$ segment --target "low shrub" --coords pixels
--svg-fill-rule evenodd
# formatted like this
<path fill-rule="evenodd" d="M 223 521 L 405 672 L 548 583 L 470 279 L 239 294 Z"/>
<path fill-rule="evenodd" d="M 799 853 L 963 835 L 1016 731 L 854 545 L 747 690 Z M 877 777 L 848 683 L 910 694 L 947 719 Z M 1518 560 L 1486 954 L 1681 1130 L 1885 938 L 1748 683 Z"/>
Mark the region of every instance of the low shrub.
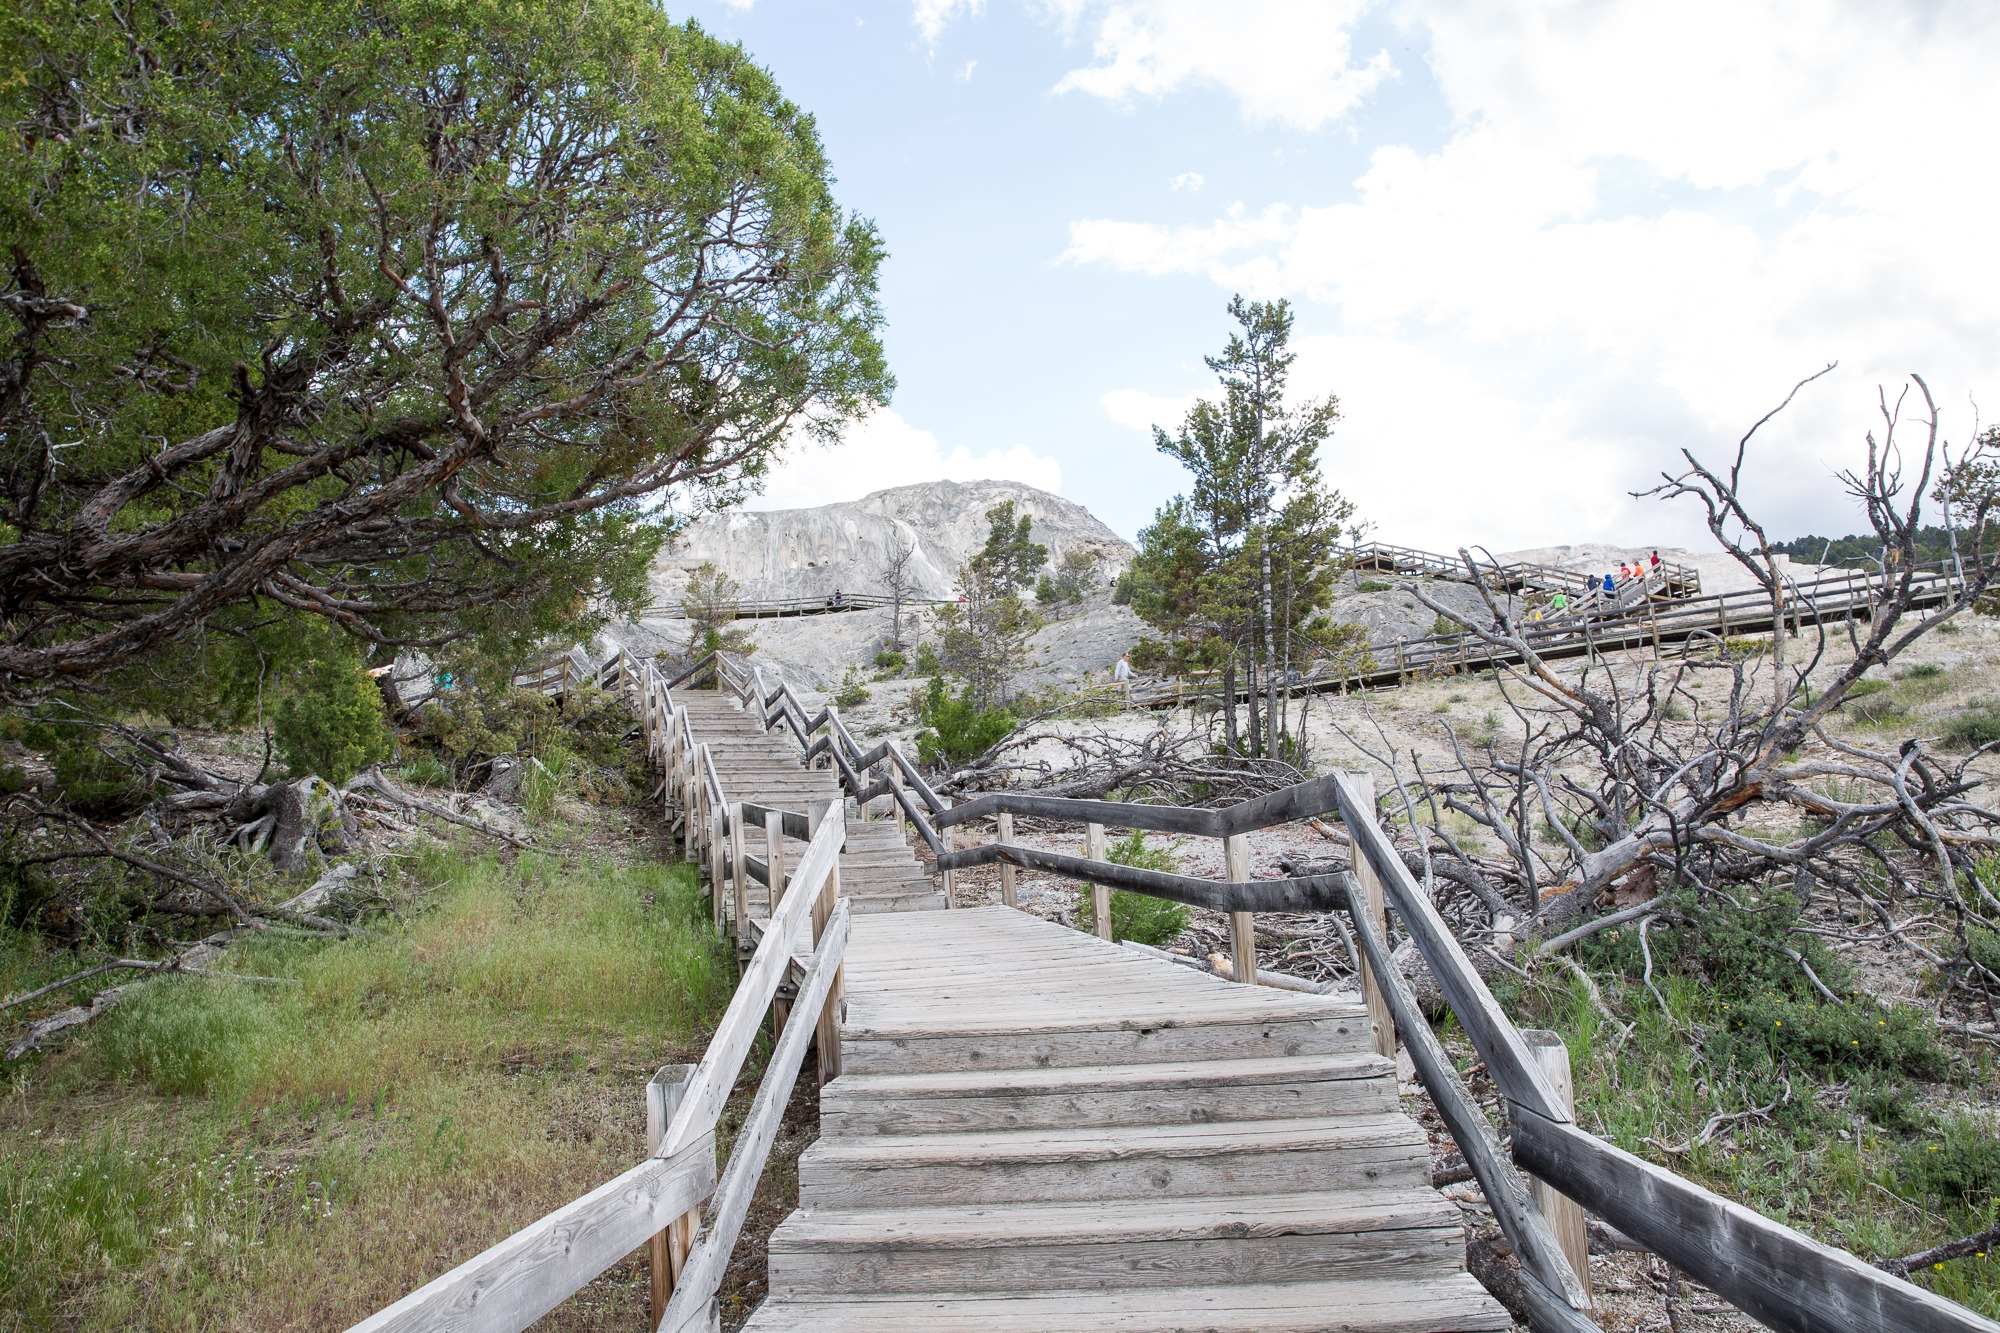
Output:
<path fill-rule="evenodd" d="M 292 776 L 316 774 L 333 784 L 341 784 L 360 770 L 389 757 L 395 747 L 379 688 L 364 670 L 358 652 L 349 641 L 328 634 L 317 651 L 288 681 L 273 718 L 273 739 Z"/>
<path fill-rule="evenodd" d="M 903 653 L 890 649 L 885 649 L 875 654 L 874 665 L 880 670 L 892 673 L 900 673 L 907 667 L 907 659 Z"/>
<path fill-rule="evenodd" d="M 1113 890 L 1111 897 L 1111 920 L 1114 938 L 1159 947 L 1172 943 L 1185 933 L 1191 921 L 1191 909 L 1183 904 L 1133 891 Z M 1169 873 L 1178 873 L 1180 866 L 1168 849 L 1147 847 L 1143 832 L 1135 831 L 1128 836 L 1114 843 L 1107 849 L 1107 859 L 1116 864 Z M 1089 918 L 1087 892 L 1083 918 Z"/>
<path fill-rule="evenodd" d="M 431 754 L 420 753 L 400 766 L 399 775 L 404 782 L 416 785 L 437 788 L 450 788 L 455 785 L 452 771 Z"/>
<path fill-rule="evenodd" d="M 1369 579 L 1359 581 L 1356 586 L 1357 591 L 1361 593 L 1375 593 L 1391 591 L 1393 585 L 1385 581 Z"/>
<path fill-rule="evenodd" d="M 1908 1082 L 1882 1076 L 1872 1071 L 1861 1071 L 1851 1081 L 1850 1104 L 1879 1126 L 1900 1133 L 1915 1133 L 1931 1124 L 1931 1117 Z"/>
<path fill-rule="evenodd" d="M 1835 1075 L 1864 1070 L 1934 1080 L 1948 1076 L 1951 1066 L 1930 1018 L 1912 1007 L 1883 1005 L 1858 996 L 1840 1005 L 1761 997 L 1739 1000 L 1724 1007 L 1724 1026 L 1710 1038 L 1709 1054 L 1718 1063 L 1754 1063 L 1761 1057 Z"/>
<path fill-rule="evenodd" d="M 1910 1192 L 1922 1194 L 1948 1206 L 1956 1204 L 1978 1205 L 2000 1194 L 2000 1136 L 1991 1120 L 1979 1115 L 1959 1113 L 1940 1120 L 1935 1131 L 1904 1146 L 1896 1164 L 1896 1179 Z"/>
<path fill-rule="evenodd" d="M 964 762 L 984 753 L 1013 730 L 1016 719 L 1011 711 L 998 708 L 979 709 L 969 686 L 955 695 L 948 691 L 941 676 L 933 676 L 918 709 L 918 719 L 922 727 L 917 736 L 920 761 L 927 765 Z"/>
<path fill-rule="evenodd" d="M 52 770 L 57 793 L 73 812 L 95 819 L 121 819 L 137 811 L 153 796 L 153 786 L 143 770 L 107 751 L 98 728 L 62 720 L 33 719 L 24 721 L 18 728 L 20 741 L 43 754 Z M 26 772 L 15 768 L 9 785 L 28 786 Z"/>
<path fill-rule="evenodd" d="M 1943 734 L 1944 743 L 1952 749 L 1970 750 L 2000 742 L 2000 706 L 1990 703 L 1983 703 L 1960 710 L 1947 725 Z"/>
<path fill-rule="evenodd" d="M 845 669 L 840 687 L 833 695 L 833 704 L 842 709 L 853 709 L 869 701 L 872 695 L 861 680 L 855 667 L 851 665 Z"/>

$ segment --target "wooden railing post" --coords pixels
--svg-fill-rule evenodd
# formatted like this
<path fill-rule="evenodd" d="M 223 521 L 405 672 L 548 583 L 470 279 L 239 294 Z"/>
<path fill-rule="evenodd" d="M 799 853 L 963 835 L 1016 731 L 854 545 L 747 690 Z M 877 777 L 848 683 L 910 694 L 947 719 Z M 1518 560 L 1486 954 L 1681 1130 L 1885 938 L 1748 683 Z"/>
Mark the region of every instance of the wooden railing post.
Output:
<path fill-rule="evenodd" d="M 1001 897 L 1003 905 L 1010 908 L 1017 908 L 1017 867 L 1003 860 L 999 866 L 1001 886 Z M 1013 834 L 1012 813 L 1002 811 L 997 817 L 997 841 L 1003 844 L 1011 843 Z"/>
<path fill-rule="evenodd" d="M 1590 1297 L 1590 1271 L 1585 1209 L 1532 1174 L 1529 1178 L 1531 1198 L 1549 1224 L 1568 1263 L 1582 1285 L 1585 1295 Z M 1568 1050 L 1560 1035 L 1552 1031 L 1529 1029 L 1520 1034 L 1566 1114 L 1574 1115 L 1574 1087 Z"/>
<path fill-rule="evenodd" d="M 941 877 L 946 909 L 955 909 L 958 905 L 956 901 L 956 871 L 952 869 L 941 869 Z M 955 828 L 947 828 L 940 831 L 943 849 L 948 852 L 956 848 Z M 948 810 L 952 802 L 948 798 L 944 798 L 944 804 Z"/>
<path fill-rule="evenodd" d="M 676 1219 L 648 1241 L 650 1325 L 656 1326 L 664 1314 L 698 1228 L 700 1213 L 698 1208 Z M 669 1124 L 682 1100 L 696 1065 L 683 1064 L 661 1067 L 646 1085 L 646 1146 L 648 1156 L 657 1155 Z"/>
<path fill-rule="evenodd" d="M 782 828 L 782 814 L 775 810 L 768 810 L 764 821 L 766 860 L 768 872 L 767 899 L 770 914 L 775 915 L 783 894 L 785 853 Z"/>
<path fill-rule="evenodd" d="M 1396 1054 L 1396 1031 L 1381 981 L 1365 957 L 1360 960 L 1362 994 L 1371 1024 L 1375 1052 L 1392 1060 Z M 1361 852 L 1358 839 L 1350 839 L 1352 874 L 1371 920 L 1376 923 L 1384 939 L 1388 938 L 1385 894 L 1383 885 L 1373 866 Z M 1350 776 L 1360 800 L 1371 813 L 1376 809 L 1374 779 L 1370 773 L 1356 773 Z"/>
<path fill-rule="evenodd" d="M 766 862 L 768 877 L 768 906 L 767 921 L 775 920 L 784 895 L 785 873 L 784 867 L 785 859 L 781 812 L 774 810 L 766 812 L 765 821 Z M 773 1001 L 773 1036 L 781 1034 L 789 1015 L 789 1003 L 781 998 Z"/>
<path fill-rule="evenodd" d="M 1109 941 L 1114 938 L 1111 911 L 1110 888 L 1094 882 L 1091 886 L 1091 898 L 1094 933 L 1100 938 Z M 1087 825 L 1085 856 L 1092 861 L 1106 861 L 1105 825 L 1092 823 Z"/>
<path fill-rule="evenodd" d="M 739 951 L 749 941 L 747 905 L 750 880 L 747 864 L 747 839 L 745 833 L 746 817 L 743 804 L 739 802 L 732 805 L 730 823 L 730 853 L 733 865 L 732 888 L 733 927 Z"/>
<path fill-rule="evenodd" d="M 844 1005 L 844 967 L 837 969 L 826 1000 L 816 1018 L 819 1079 L 821 1087 L 839 1075 L 841 1062 L 839 1027 Z M 827 926 L 835 911 L 841 893 L 838 861 L 828 874 L 813 909 L 812 927 L 815 950 L 823 943 Z M 829 818 L 845 821 L 845 801 L 835 800 L 812 810 L 812 830 L 817 835 L 819 824 Z"/>
<path fill-rule="evenodd" d="M 905 779 L 899 761 L 900 747 L 892 740 L 888 742 L 892 755 L 888 762 L 892 792 L 890 798 L 894 818 L 898 826 L 898 833 L 907 837 L 907 821 L 901 797 L 905 784 Z"/>
<path fill-rule="evenodd" d="M 1257 969 L 1254 930 L 1254 914 L 1246 911 L 1230 912 L 1231 963 L 1233 979 L 1248 984 L 1257 984 Z M 1227 837 L 1224 844 L 1226 880 L 1233 883 L 1249 883 L 1251 878 L 1249 846 L 1247 835 L 1238 834 Z"/>

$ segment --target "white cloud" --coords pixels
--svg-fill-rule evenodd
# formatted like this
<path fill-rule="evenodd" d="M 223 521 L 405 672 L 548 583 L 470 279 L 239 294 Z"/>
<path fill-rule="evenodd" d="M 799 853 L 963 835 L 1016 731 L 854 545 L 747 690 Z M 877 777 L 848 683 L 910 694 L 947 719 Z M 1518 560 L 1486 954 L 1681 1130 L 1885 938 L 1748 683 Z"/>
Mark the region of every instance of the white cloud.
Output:
<path fill-rule="evenodd" d="M 977 63 L 977 59 L 971 59 L 960 69 L 956 77 L 961 82 L 969 82 L 972 78 Z"/>
<path fill-rule="evenodd" d="M 1200 190 L 1205 183 L 1204 175 L 1193 171 L 1184 171 L 1170 178 L 1169 185 L 1172 190 L 1195 192 Z"/>
<path fill-rule="evenodd" d="M 1764 7 L 1636 0 L 1587 6 L 1526 1 L 1417 5 L 1406 19 L 1428 39 L 1431 68 L 1456 120 L 1447 141 L 1433 150 L 1380 141 L 1346 200 L 1232 207 L 1202 226 L 1106 218 L 1074 221 L 1064 259 L 1143 275 L 1205 275 L 1222 290 L 1317 303 L 1338 335 L 1301 342 L 1298 381 L 1340 392 L 1349 412 L 1337 451 L 1394 538 L 1419 527 L 1522 541 L 1588 539 L 1673 520 L 1621 497 L 1689 445 L 1718 453 L 1803 375 L 1834 359 L 1843 367 L 1770 429 L 1755 479 L 1780 528 L 1849 521 L 1831 471 L 1853 461 L 1879 384 L 1922 370 L 1945 403 L 1955 439 L 1970 425 L 1965 395 L 1995 398 L 2000 256 L 1986 232 L 2000 195 L 1982 138 L 2000 118 L 2000 7 L 1949 4 L 1897 7 L 1791 0 Z M 1367 480 L 1380 461 L 1415 454 L 1434 461 L 1449 485 Z M 1296 122 L 1319 104 L 1295 88 Z"/>
<path fill-rule="evenodd" d="M 959 17 L 977 17 L 984 12 L 985 0 L 913 0 L 912 19 L 927 45 L 934 47 L 945 28 Z"/>
<path fill-rule="evenodd" d="M 1247 119 L 1315 131 L 1343 117 L 1396 72 L 1386 52 L 1378 51 L 1356 64 L 1350 30 L 1372 0 L 1262 0 L 1254 4 L 1182 0 L 1051 0 L 1049 7 L 1069 30 L 1091 25 L 1094 64 L 1070 71 L 1056 85 L 1057 91 L 1076 91 L 1122 103 L 1169 94 L 1196 85 L 1218 86 L 1235 98 Z"/>
<path fill-rule="evenodd" d="M 1100 395 L 1099 401 L 1107 416 L 1119 424 L 1138 430 L 1149 432 L 1156 426 L 1173 432 L 1197 401 L 1197 395 L 1165 396 L 1130 388 L 1113 390 Z"/>
<path fill-rule="evenodd" d="M 962 445 L 947 451 L 932 432 L 913 426 L 893 409 L 883 408 L 848 428 L 841 445 L 795 447 L 771 473 L 763 493 L 744 507 L 759 510 L 809 507 L 851 500 L 888 487 L 937 480 L 1013 480 L 1058 494 L 1062 488 L 1060 464 L 1023 444 L 975 455 Z"/>

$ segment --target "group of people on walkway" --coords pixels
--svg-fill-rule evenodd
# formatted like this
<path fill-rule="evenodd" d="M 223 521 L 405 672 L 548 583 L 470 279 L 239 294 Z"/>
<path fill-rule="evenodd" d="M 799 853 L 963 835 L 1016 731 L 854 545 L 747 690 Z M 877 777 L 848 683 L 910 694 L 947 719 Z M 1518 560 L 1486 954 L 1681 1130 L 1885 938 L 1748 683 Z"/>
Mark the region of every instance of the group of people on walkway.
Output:
<path fill-rule="evenodd" d="M 1581 592 L 1574 600 L 1566 590 L 1558 589 L 1553 592 L 1546 607 L 1532 610 L 1527 617 L 1531 623 L 1541 623 L 1590 613 L 1608 598 L 1616 605 L 1622 603 L 1621 590 L 1628 588 L 1636 581 L 1642 581 L 1660 569 L 1662 563 L 1658 551 L 1652 551 L 1649 556 L 1622 561 L 1615 573 L 1591 574 L 1585 579 Z"/>
<path fill-rule="evenodd" d="M 1600 591 L 1605 594 L 1615 594 L 1620 587 L 1636 580 L 1643 579 L 1660 569 L 1662 561 L 1656 550 L 1651 553 L 1649 558 L 1635 558 L 1629 561 L 1622 561 L 1615 575 L 1608 572 L 1600 576 L 1592 574 L 1586 582 L 1585 589 L 1586 595 Z"/>

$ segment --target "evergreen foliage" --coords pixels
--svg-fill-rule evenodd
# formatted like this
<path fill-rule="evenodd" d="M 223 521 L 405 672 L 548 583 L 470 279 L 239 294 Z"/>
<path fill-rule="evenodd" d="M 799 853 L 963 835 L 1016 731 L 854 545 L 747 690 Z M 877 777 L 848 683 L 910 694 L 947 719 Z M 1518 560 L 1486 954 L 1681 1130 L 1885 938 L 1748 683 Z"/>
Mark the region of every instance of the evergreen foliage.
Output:
<path fill-rule="evenodd" d="M 1179 671 L 1221 668 L 1228 745 L 1255 754 L 1281 754 L 1286 721 L 1278 706 L 1279 683 L 1288 671 L 1361 652 L 1361 641 L 1352 627 L 1335 627 L 1323 615 L 1339 572 L 1338 543 L 1353 506 L 1324 483 L 1317 454 L 1340 416 L 1336 398 L 1286 403 L 1286 380 L 1294 355 L 1287 349 L 1293 321 L 1288 303 L 1245 302 L 1238 296 L 1228 310 L 1239 326 L 1221 355 L 1205 359 L 1221 381 L 1222 399 L 1198 401 L 1174 434 L 1155 427 L 1155 447 L 1181 464 L 1193 477 L 1190 489 L 1161 508 L 1144 531 L 1130 574 L 1130 604 L 1164 639 L 1145 648 L 1146 660 Z M 1235 696 L 1239 669 L 1247 671 L 1252 689 L 1248 735 L 1237 724 Z M 1260 691 L 1266 721 L 1258 723 Z"/>
<path fill-rule="evenodd" d="M 978 712 L 998 714 L 1012 700 L 1014 676 L 1028 663 L 1028 639 L 1046 623 L 1021 595 L 1046 560 L 1046 547 L 1032 541 L 1032 516 L 1016 514 L 1015 503 L 1009 499 L 986 511 L 990 531 L 985 545 L 958 572 L 963 599 L 934 607 L 931 614 L 936 646 L 926 643 L 919 648 L 919 671 L 946 675 L 961 683 Z M 937 671 L 926 669 L 924 652 L 929 651 Z"/>
<path fill-rule="evenodd" d="M 919 704 L 918 719 L 922 727 L 917 736 L 920 761 L 926 765 L 957 764 L 973 759 L 999 742 L 1012 730 L 1016 720 L 1012 712 L 1003 708 L 981 708 L 969 683 L 956 693 L 949 690 L 941 676 L 933 675 Z"/>
<path fill-rule="evenodd" d="M 1110 913 L 1114 940 L 1130 940 L 1157 948 L 1171 944 L 1185 933 L 1192 919 L 1191 909 L 1186 905 L 1142 893 L 1114 888 L 1110 896 Z M 1148 847 L 1143 831 L 1136 831 L 1110 845 L 1106 854 L 1111 863 L 1176 874 L 1181 867 L 1168 849 Z M 1082 896 L 1081 919 L 1087 920 L 1090 912 L 1088 889 Z"/>
<path fill-rule="evenodd" d="M 335 631 L 317 633 L 317 652 L 289 681 L 276 709 L 272 734 L 279 753 L 293 777 L 314 774 L 338 786 L 363 768 L 389 758 L 394 746 L 379 688 L 365 671 L 355 644 Z"/>
<path fill-rule="evenodd" d="M 22 0 L 1 19 L 0 221 L 9 249 L 0 289 L 0 590 L 0 690 L 17 695 L 106 674 L 217 629 L 241 634 L 285 611 L 330 619 L 369 640 L 428 645 L 470 636 L 517 657 L 644 605 L 647 568 L 676 513 L 729 502 L 757 483 L 779 445 L 802 431 L 824 439 L 889 393 L 875 287 L 883 250 L 871 223 L 841 213 L 814 125 L 743 52 L 641 0 L 595 2 L 227 0 L 197 8 Z"/>

